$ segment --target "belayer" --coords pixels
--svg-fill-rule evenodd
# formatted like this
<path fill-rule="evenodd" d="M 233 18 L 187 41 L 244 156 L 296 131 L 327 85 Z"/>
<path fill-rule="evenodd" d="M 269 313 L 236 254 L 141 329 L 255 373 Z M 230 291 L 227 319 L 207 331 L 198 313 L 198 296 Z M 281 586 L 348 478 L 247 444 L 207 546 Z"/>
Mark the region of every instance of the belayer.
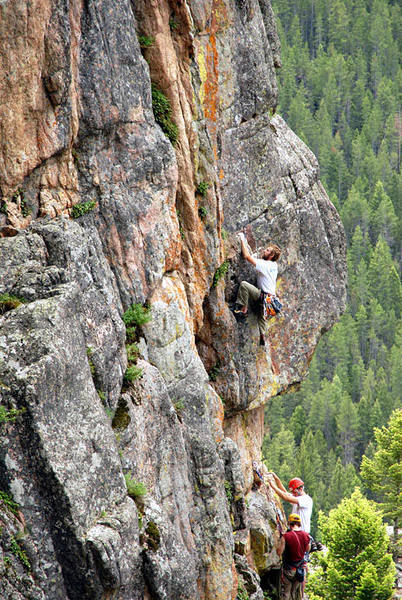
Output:
<path fill-rule="evenodd" d="M 291 513 L 288 520 L 289 526 L 289 530 L 281 537 L 277 552 L 280 557 L 283 553 L 283 557 L 280 600 L 301 600 L 303 597 L 303 591 L 306 572 L 306 563 L 305 558 L 310 548 L 310 535 L 301 529 L 301 522 L 299 514 Z"/>
<path fill-rule="evenodd" d="M 265 337 L 267 325 L 267 320 L 270 316 L 274 316 L 281 310 L 282 306 L 276 296 L 276 283 L 278 271 L 277 261 L 281 255 L 281 249 L 274 243 L 261 252 L 261 258 L 255 258 L 249 251 L 246 239 L 243 233 L 239 233 L 242 255 L 248 262 L 254 266 L 257 272 L 257 287 L 246 281 L 241 282 L 239 288 L 234 312 L 236 319 L 245 318 L 247 314 L 250 303 L 258 307 L 258 323 L 260 335 L 260 345 L 265 345 Z"/>

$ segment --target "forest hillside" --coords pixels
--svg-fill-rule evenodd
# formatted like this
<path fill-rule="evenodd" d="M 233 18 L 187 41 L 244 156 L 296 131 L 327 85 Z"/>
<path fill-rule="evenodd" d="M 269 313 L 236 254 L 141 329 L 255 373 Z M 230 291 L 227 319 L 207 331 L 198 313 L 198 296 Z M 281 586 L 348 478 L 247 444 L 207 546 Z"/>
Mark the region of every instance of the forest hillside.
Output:
<path fill-rule="evenodd" d="M 372 454 L 373 429 L 387 424 L 393 409 L 401 407 L 402 383 L 402 330 L 401 325 L 402 295 L 400 277 L 402 229 L 401 112 L 402 74 L 400 62 L 402 14 L 400 4 L 389 0 L 336 0 L 332 2 L 303 0 L 297 2 L 276 0 L 274 5 L 282 47 L 283 66 L 279 74 L 279 112 L 293 129 L 313 150 L 319 159 L 321 178 L 330 197 L 341 215 L 347 239 L 348 289 L 347 309 L 337 324 L 321 340 L 310 365 L 309 374 L 298 392 L 275 397 L 266 409 L 266 435 L 264 441 L 265 463 L 285 481 L 296 474 L 306 482 L 306 488 L 315 500 L 314 529 L 319 511 L 332 509 L 360 483 L 359 473 L 362 454 Z"/>

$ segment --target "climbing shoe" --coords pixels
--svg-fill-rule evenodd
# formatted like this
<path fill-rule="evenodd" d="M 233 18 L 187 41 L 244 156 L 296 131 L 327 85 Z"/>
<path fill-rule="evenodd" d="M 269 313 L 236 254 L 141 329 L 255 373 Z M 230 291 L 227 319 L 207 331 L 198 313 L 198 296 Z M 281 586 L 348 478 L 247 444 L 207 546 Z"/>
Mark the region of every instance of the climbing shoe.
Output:
<path fill-rule="evenodd" d="M 245 320 L 247 317 L 247 312 L 244 312 L 240 309 L 242 309 L 242 306 L 240 304 L 236 304 L 233 309 L 233 313 L 235 317 L 237 322 L 241 322 Z"/>

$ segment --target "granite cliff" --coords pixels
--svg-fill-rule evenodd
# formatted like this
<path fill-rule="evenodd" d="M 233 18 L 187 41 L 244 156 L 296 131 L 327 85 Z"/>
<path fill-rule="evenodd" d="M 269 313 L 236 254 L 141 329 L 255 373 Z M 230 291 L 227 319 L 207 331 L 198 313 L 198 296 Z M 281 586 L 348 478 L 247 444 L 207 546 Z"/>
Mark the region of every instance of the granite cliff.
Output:
<path fill-rule="evenodd" d="M 341 223 L 319 180 L 319 167 L 313 154 L 275 112 L 277 101 L 276 69 L 280 67 L 280 47 L 270 0 L 8 0 L 0 3 L 0 297 L 0 597 L 15 600 L 87 600 L 104 599 L 229 600 L 245 590 L 251 600 L 259 600 L 275 583 L 278 565 L 275 548 L 277 518 L 283 517 L 271 494 L 254 489 L 251 462 L 260 458 L 265 406 L 271 398 L 302 381 L 320 335 L 336 321 L 345 304 L 345 243 Z M 282 316 L 270 322 L 267 346 L 261 347 L 254 316 L 237 325 L 231 312 L 239 279 L 254 277 L 240 256 L 237 232 L 244 227 L 253 250 L 274 241 L 282 247 L 278 291 L 285 308 Z M 132 304 L 150 306 L 151 320 L 136 327 L 137 358 L 122 318 Z M 164 109 L 164 133 L 155 120 L 159 105 Z M 123 377 L 133 361 L 140 376 Z"/>

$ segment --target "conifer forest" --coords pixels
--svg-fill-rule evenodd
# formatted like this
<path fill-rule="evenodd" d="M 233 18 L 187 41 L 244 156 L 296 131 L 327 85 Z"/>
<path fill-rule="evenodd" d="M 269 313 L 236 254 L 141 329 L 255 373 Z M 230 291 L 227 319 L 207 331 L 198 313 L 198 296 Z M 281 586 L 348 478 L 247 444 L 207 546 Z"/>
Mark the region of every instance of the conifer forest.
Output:
<path fill-rule="evenodd" d="M 400 64 L 401 38 L 401 4 L 391 0 L 277 0 L 273 3 L 282 45 L 282 68 L 279 73 L 280 88 L 278 112 L 315 153 L 320 163 L 322 181 L 330 198 L 340 213 L 347 237 L 348 282 L 348 306 L 341 319 L 322 339 L 311 362 L 308 376 L 297 392 L 275 397 L 266 409 L 266 431 L 263 454 L 267 467 L 278 474 L 285 485 L 292 476 L 304 479 L 306 491 L 314 498 L 313 533 L 320 535 L 317 521 L 320 510 L 326 515 L 359 486 L 367 498 L 381 503 L 381 492 L 361 472 L 362 456 L 372 459 L 376 450 L 375 428 L 388 427 L 391 415 L 400 414 L 402 382 L 402 332 L 401 323 L 402 295 L 400 277 L 401 251 L 401 134 L 402 130 L 401 97 L 402 72 Z M 398 503 L 398 485 L 393 500 Z"/>

